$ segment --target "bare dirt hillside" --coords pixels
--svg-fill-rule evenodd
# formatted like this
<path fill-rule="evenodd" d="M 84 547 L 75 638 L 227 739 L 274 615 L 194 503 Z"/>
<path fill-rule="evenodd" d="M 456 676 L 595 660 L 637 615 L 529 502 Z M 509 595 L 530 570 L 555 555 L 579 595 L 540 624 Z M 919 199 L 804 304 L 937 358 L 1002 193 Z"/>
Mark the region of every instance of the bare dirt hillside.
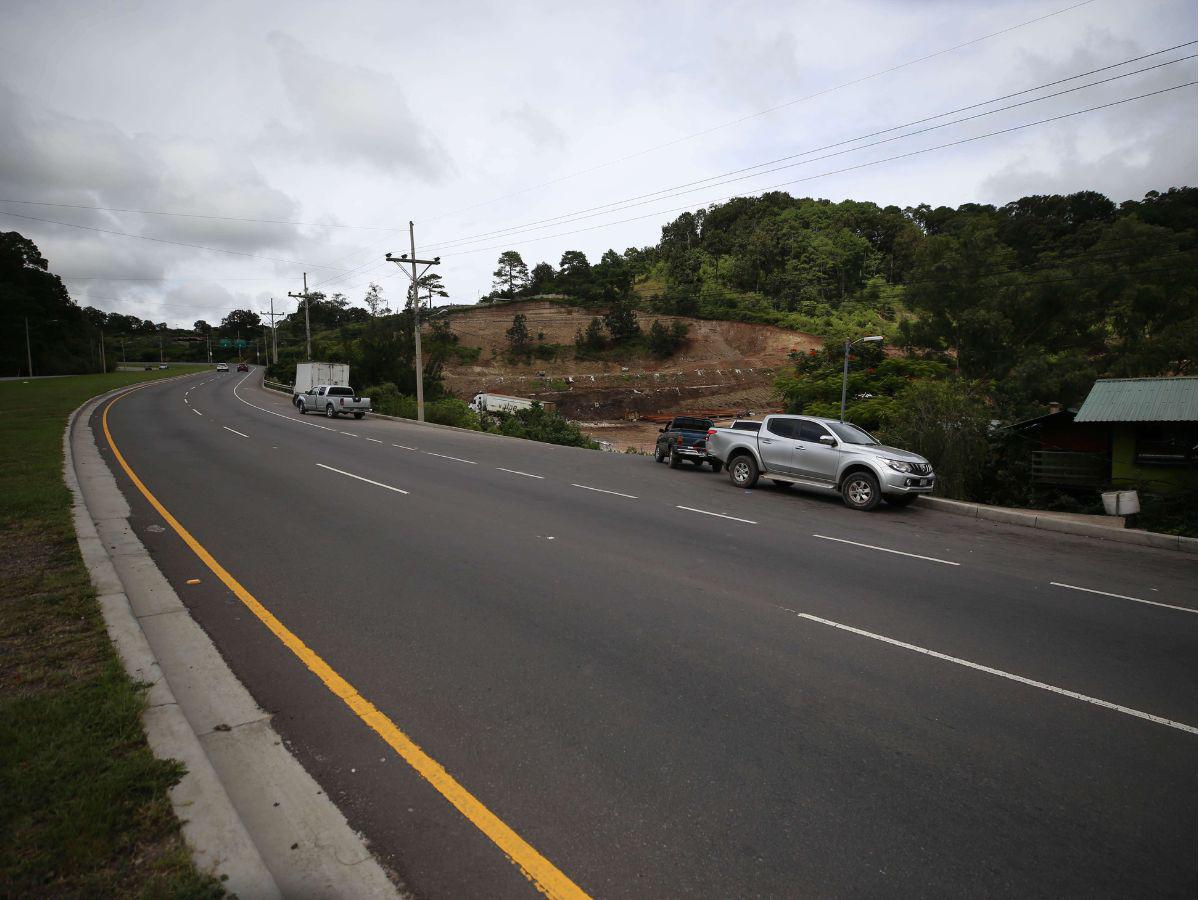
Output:
<path fill-rule="evenodd" d="M 646 355 L 617 362 L 575 360 L 573 343 L 576 332 L 604 311 L 543 301 L 477 307 L 445 316 L 462 345 L 481 348 L 479 364 L 446 369 L 446 385 L 458 396 L 468 398 L 483 390 L 553 401 L 561 412 L 571 418 L 597 424 L 597 431 L 614 430 L 612 424 L 646 415 L 685 413 L 702 409 L 762 410 L 771 406 L 773 380 L 788 363 L 788 354 L 821 346 L 819 337 L 766 325 L 694 319 L 687 317 L 638 315 L 645 329 L 656 317 L 666 325 L 678 320 L 690 325 L 688 344 L 671 358 L 662 361 Z M 517 313 L 524 314 L 530 334 L 560 348 L 555 358 L 513 365 L 505 361 L 506 333 Z"/>

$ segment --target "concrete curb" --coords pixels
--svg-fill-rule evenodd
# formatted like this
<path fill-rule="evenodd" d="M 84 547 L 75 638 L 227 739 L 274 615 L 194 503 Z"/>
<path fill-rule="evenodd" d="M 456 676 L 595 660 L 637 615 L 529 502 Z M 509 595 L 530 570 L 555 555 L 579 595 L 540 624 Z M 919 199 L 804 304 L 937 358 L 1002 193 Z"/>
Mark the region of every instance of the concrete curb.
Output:
<path fill-rule="evenodd" d="M 114 391 L 90 400 L 70 414 L 63 436 L 64 479 L 73 497 L 72 514 L 80 551 L 94 586 L 109 635 L 130 678 L 150 685 L 142 721 L 149 745 L 156 758 L 180 760 L 187 774 L 168 792 L 186 842 L 198 867 L 220 878 L 226 889 L 241 896 L 270 898 L 283 896 L 239 817 L 197 737 L 178 704 L 137 619 L 91 513 L 85 501 L 74 450 L 76 421 L 82 416 L 85 422 L 97 404 L 118 392 Z"/>
<path fill-rule="evenodd" d="M 934 497 L 922 496 L 918 501 L 920 505 L 940 510 L 947 513 L 996 522 L 1054 532 L 1099 538 L 1115 542 L 1173 550 L 1197 554 L 1197 539 L 1133 529 L 1122 529 L 1072 520 L 1042 513 L 1017 509 L 998 507 Z"/>
<path fill-rule="evenodd" d="M 256 704 L 157 567 L 129 523 L 130 510 L 86 423 L 97 406 L 117 391 L 90 400 L 70 415 L 64 437 L 64 477 L 74 496 L 74 518 L 81 551 L 100 599 L 108 631 L 131 678 L 150 684 L 143 725 L 155 756 L 183 760 L 188 772 L 169 795 L 198 866 L 221 877 L 226 889 L 244 898 L 320 897 L 325 898 L 394 898 L 402 896 L 333 803 L 287 749 L 270 724 L 270 716 Z"/>

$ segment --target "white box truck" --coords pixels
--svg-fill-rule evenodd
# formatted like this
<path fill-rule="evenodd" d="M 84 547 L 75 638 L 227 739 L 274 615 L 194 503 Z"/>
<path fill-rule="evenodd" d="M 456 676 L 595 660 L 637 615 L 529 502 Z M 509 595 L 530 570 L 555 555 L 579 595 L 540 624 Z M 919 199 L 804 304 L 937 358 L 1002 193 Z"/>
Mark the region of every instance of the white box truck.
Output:
<path fill-rule="evenodd" d="M 349 365 L 345 364 L 318 362 L 297 363 L 295 382 L 292 389 L 294 404 L 298 396 L 320 385 L 339 386 L 350 386 Z"/>

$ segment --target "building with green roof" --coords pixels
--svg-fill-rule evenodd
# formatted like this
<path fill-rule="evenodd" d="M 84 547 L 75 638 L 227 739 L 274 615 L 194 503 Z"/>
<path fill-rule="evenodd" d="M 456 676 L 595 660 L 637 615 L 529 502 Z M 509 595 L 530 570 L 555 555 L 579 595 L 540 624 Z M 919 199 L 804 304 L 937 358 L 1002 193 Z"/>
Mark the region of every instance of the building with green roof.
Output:
<path fill-rule="evenodd" d="M 1074 422 L 1104 424 L 1111 428 L 1111 480 L 1114 486 L 1141 488 L 1152 493 L 1172 493 L 1197 489 L 1197 377 L 1106 378 L 1097 380 L 1075 417 Z"/>

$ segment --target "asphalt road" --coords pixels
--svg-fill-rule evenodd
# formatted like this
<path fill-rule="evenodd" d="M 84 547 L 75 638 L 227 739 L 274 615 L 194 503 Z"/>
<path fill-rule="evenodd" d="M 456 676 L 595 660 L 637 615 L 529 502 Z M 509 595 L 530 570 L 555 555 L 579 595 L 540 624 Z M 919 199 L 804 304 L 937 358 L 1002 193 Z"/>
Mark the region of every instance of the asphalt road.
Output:
<path fill-rule="evenodd" d="M 298 416 L 284 396 L 261 390 L 257 374 L 199 375 L 137 390 L 112 407 L 108 424 L 127 461 L 170 512 L 264 605 L 501 820 L 584 891 L 599 897 L 988 896 L 1195 896 L 1197 887 L 1197 588 L 1194 556 L 988 523 L 916 508 L 854 513 L 832 499 L 765 486 L 743 492 L 706 470 L 671 470 L 644 457 L 607 454 L 390 422 Z M 210 572 L 117 471 L 140 535 L 192 611 L 312 774 L 416 896 L 432 898 L 536 896 L 533 886 L 503 852 L 345 706 Z"/>

